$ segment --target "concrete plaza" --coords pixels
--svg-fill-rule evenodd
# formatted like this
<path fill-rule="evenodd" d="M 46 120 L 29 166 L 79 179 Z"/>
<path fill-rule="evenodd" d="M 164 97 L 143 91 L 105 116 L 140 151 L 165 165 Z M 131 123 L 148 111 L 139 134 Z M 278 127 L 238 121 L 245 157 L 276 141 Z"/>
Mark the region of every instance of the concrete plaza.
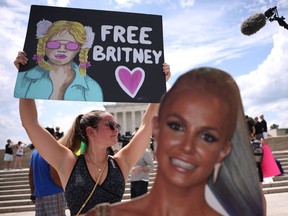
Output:
<path fill-rule="evenodd" d="M 265 195 L 267 203 L 267 216 L 287 216 L 288 214 L 288 204 L 287 206 L 288 198 L 288 193 L 276 193 L 274 194 L 267 194 Z M 0 215 L 7 216 L 34 216 L 35 214 L 35 212 L 19 212 L 15 213 L 10 213 L 0 214 Z M 70 216 L 70 213 L 67 209 L 66 212 L 66 216 Z"/>

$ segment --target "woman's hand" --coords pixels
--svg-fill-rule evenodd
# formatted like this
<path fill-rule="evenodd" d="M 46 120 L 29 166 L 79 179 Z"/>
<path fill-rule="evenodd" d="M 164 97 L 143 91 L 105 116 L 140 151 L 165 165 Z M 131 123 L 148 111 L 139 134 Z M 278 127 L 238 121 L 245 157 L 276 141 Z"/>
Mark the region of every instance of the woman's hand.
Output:
<path fill-rule="evenodd" d="M 166 63 L 163 63 L 162 67 L 163 69 L 164 75 L 165 73 L 166 83 L 168 81 L 171 76 L 170 65 Z"/>
<path fill-rule="evenodd" d="M 14 64 L 17 69 L 19 70 L 20 64 L 25 65 L 27 64 L 28 60 L 27 56 L 26 58 L 26 53 L 23 51 L 19 51 L 17 56 L 15 60 L 14 59 Z"/>

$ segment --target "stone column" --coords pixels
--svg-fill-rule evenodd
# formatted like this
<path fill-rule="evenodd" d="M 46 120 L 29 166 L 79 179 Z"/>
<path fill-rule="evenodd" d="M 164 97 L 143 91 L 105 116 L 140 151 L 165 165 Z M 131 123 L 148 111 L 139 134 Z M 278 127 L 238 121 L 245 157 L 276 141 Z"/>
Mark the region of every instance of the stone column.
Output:
<path fill-rule="evenodd" d="M 122 131 L 124 134 L 125 136 L 125 132 L 127 131 L 127 124 L 126 117 L 126 113 L 127 112 L 123 111 L 123 130 Z"/>
<path fill-rule="evenodd" d="M 118 119 L 118 112 L 113 112 L 114 117 L 116 122 L 120 121 Z"/>
<path fill-rule="evenodd" d="M 135 124 L 135 111 L 133 111 L 135 110 L 131 111 L 131 117 L 132 125 L 131 123 L 132 126 L 131 133 L 133 133 L 135 129 L 136 125 Z"/>

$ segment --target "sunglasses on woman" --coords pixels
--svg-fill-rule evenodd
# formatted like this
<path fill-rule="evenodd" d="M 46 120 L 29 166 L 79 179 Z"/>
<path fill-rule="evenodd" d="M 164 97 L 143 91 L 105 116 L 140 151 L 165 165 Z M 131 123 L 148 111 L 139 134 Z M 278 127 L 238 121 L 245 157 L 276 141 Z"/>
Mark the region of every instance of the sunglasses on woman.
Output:
<path fill-rule="evenodd" d="M 104 124 L 105 122 L 105 126 L 109 127 L 113 132 L 116 128 L 119 132 L 121 129 L 121 128 L 120 124 L 113 121 L 105 121 Z M 101 124 L 100 122 L 100 124 L 93 126 L 93 128 L 95 128 Z"/>
<path fill-rule="evenodd" d="M 61 45 L 65 45 L 65 48 L 70 51 L 74 51 L 78 49 L 81 46 L 78 43 L 70 41 L 67 42 L 69 43 L 61 43 L 60 41 L 54 40 L 56 41 L 48 41 L 46 45 L 47 48 L 52 49 L 57 49 L 61 47 Z"/>

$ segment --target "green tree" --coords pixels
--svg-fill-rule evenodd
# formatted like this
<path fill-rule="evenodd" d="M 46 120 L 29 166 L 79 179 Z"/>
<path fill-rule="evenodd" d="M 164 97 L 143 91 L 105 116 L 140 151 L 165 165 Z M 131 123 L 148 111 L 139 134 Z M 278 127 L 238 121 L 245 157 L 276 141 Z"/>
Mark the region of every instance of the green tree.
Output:
<path fill-rule="evenodd" d="M 270 126 L 270 129 L 278 129 L 279 127 L 279 125 L 273 124 Z"/>

